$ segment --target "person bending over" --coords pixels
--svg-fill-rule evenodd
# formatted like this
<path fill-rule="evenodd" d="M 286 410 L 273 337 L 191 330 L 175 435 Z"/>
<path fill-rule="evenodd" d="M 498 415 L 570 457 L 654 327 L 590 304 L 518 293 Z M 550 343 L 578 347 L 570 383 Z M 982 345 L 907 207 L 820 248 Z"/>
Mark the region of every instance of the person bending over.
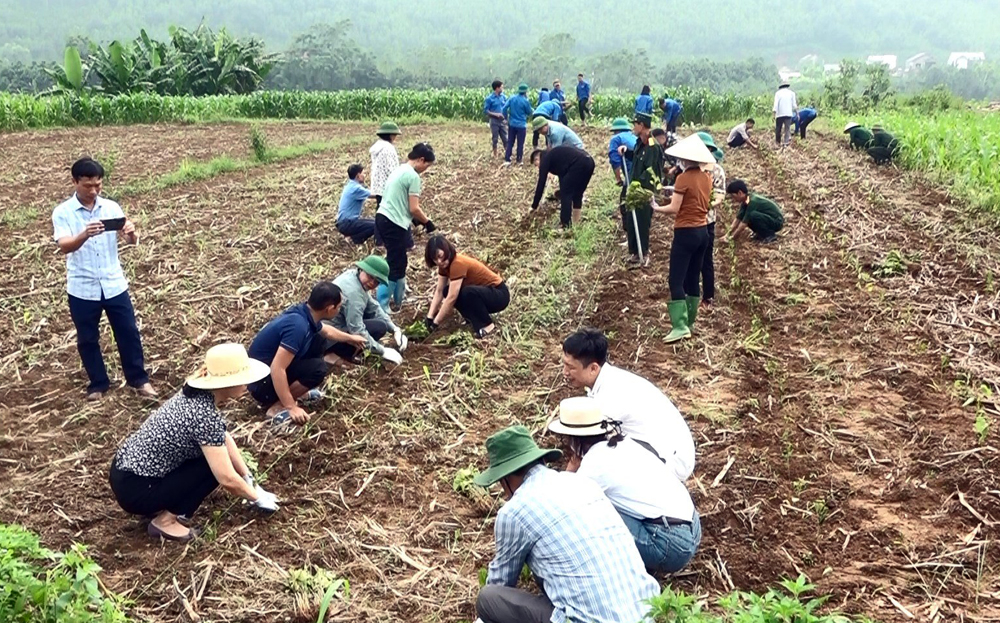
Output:
<path fill-rule="evenodd" d="M 510 304 L 510 293 L 506 284 L 499 274 L 475 258 L 457 251 L 454 245 L 443 236 L 437 235 L 428 240 L 425 250 L 425 261 L 428 267 L 438 269 L 437 284 L 425 323 L 429 331 L 433 332 L 455 309 L 470 323 L 475 338 L 483 338 L 493 333 L 495 326 L 491 314 L 503 311 Z"/>

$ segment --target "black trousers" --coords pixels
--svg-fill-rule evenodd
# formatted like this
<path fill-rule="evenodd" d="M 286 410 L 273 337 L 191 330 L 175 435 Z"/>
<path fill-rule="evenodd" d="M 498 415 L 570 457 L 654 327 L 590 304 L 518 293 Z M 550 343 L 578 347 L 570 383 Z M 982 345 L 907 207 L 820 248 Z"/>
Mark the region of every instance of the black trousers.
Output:
<path fill-rule="evenodd" d="M 289 387 L 296 382 L 310 389 L 319 387 L 332 368 L 323 358 L 332 343 L 317 335 L 315 336 L 306 352 L 297 355 L 286 369 L 286 376 Z M 270 375 L 260 381 L 248 385 L 248 391 L 261 406 L 268 408 L 279 400 Z"/>
<path fill-rule="evenodd" d="M 775 118 L 775 141 L 778 146 L 783 145 L 783 136 L 790 138 L 792 121 L 791 117 L 784 116 Z"/>
<path fill-rule="evenodd" d="M 687 228 L 675 229 L 670 255 L 670 263 L 668 280 L 672 300 L 683 300 L 688 296 L 700 296 L 699 282 L 705 254 L 708 246 L 708 232 L 706 226 Z"/>
<path fill-rule="evenodd" d="M 708 301 L 713 301 L 715 294 L 714 250 L 715 234 L 715 222 L 707 224 L 708 244 L 704 254 L 701 271 L 702 289 L 702 299 Z"/>
<path fill-rule="evenodd" d="M 352 360 L 359 350 L 353 345 L 348 343 L 323 340 L 326 344 L 325 352 L 331 352 L 346 360 Z M 373 318 L 363 320 L 366 329 L 369 334 L 375 341 L 379 341 L 383 337 L 390 331 L 391 325 L 385 320 Z"/>
<path fill-rule="evenodd" d="M 156 515 L 165 510 L 173 514 L 190 516 L 194 514 L 205 498 L 219 485 L 204 457 L 190 460 L 182 464 L 164 477 L 154 478 L 146 477 L 118 469 L 115 464 L 117 457 L 112 462 L 109 474 L 109 483 L 118 503 L 129 514 L 148 516 Z"/>
<path fill-rule="evenodd" d="M 568 118 L 565 112 L 566 111 L 561 111 L 558 120 L 561 123 L 568 126 Z"/>
<path fill-rule="evenodd" d="M 405 276 L 407 267 L 407 251 L 412 245 L 412 235 L 409 228 L 400 227 L 383 214 L 376 214 L 375 222 L 376 238 L 386 247 L 386 259 L 389 266 L 389 281 L 397 281 Z"/>
<path fill-rule="evenodd" d="M 585 98 L 578 101 L 578 111 L 582 122 L 585 121 L 587 116 L 589 112 L 589 98 Z"/>
<path fill-rule="evenodd" d="M 103 296 L 97 301 L 87 300 L 68 295 L 70 314 L 77 332 L 77 348 L 89 379 L 88 392 L 104 392 L 109 389 L 110 383 L 100 347 L 100 320 L 103 313 L 107 315 L 118 349 L 125 378 L 130 386 L 139 387 L 150 381 L 144 363 L 144 353 L 129 292 L 126 291 L 109 299 Z"/>
<path fill-rule="evenodd" d="M 375 227 L 374 220 L 366 218 L 358 218 L 354 219 L 346 220 L 336 222 L 336 229 L 342 235 L 350 237 L 353 243 L 358 245 L 363 244 L 366 240 L 374 235 Z"/>
<path fill-rule="evenodd" d="M 487 327 L 493 322 L 491 314 L 500 312 L 507 308 L 510 302 L 510 292 L 505 282 L 497 286 L 463 286 L 460 291 L 456 300 L 455 309 L 471 324 L 474 331 Z M 448 288 L 446 285 L 444 295 L 447 296 Z"/>
<path fill-rule="evenodd" d="M 572 210 L 582 208 L 583 195 L 587 188 L 594 172 L 595 164 L 592 158 L 588 157 L 559 178 L 560 182 L 560 222 L 565 227 L 571 225 Z"/>
<path fill-rule="evenodd" d="M 798 123 L 798 130 L 801 138 L 804 139 L 806 138 L 806 130 L 808 126 L 813 120 L 811 118 L 810 120 L 803 122 Z"/>

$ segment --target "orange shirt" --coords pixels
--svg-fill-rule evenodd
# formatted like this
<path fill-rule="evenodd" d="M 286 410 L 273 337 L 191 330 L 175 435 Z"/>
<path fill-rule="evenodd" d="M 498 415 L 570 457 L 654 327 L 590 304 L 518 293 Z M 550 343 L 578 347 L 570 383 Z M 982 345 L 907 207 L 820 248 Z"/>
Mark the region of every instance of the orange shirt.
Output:
<path fill-rule="evenodd" d="M 712 190 L 712 182 L 710 177 L 697 167 L 693 167 L 680 174 L 676 179 L 674 187 L 676 193 L 683 193 L 680 209 L 675 218 L 675 229 L 699 227 L 707 225 L 707 215 L 710 208 L 710 201 Z"/>
<path fill-rule="evenodd" d="M 480 261 L 470 256 L 458 252 L 449 267 L 447 276 L 439 270 L 439 275 L 446 276 L 451 280 L 464 279 L 463 285 L 484 286 L 499 286 L 503 281 L 500 275 L 496 273 Z"/>

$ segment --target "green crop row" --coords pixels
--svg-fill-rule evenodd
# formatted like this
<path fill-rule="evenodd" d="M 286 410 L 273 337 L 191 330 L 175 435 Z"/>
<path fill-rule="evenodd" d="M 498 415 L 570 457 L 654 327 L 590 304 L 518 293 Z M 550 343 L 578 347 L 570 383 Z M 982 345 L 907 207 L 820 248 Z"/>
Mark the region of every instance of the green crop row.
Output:
<path fill-rule="evenodd" d="M 262 91 L 247 95 L 193 97 L 140 94 L 112 96 L 93 95 L 40 97 L 0 93 L 0 132 L 58 126 L 128 124 L 179 121 L 209 121 L 223 119 L 312 119 L 367 120 L 421 118 L 483 120 L 482 107 L 487 91 L 480 89 L 399 90 L 382 89 L 327 92 Z M 754 98 L 734 95 L 717 95 L 707 90 L 675 89 L 670 94 L 684 104 L 683 122 L 701 125 L 748 116 L 756 110 L 766 113 L 766 103 Z M 609 92 L 595 95 L 592 104 L 593 115 L 602 118 L 628 116 L 633 112 L 634 94 Z"/>

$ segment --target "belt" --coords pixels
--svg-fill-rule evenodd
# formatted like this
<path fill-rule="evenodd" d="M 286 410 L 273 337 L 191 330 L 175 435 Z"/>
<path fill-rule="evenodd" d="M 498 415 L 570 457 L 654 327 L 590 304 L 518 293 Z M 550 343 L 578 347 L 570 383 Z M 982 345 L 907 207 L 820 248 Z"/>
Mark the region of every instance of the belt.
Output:
<path fill-rule="evenodd" d="M 663 525 L 668 527 L 677 526 L 691 526 L 692 522 L 689 520 L 681 520 L 665 516 L 657 518 L 642 518 L 642 524 Z"/>

